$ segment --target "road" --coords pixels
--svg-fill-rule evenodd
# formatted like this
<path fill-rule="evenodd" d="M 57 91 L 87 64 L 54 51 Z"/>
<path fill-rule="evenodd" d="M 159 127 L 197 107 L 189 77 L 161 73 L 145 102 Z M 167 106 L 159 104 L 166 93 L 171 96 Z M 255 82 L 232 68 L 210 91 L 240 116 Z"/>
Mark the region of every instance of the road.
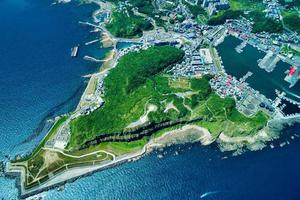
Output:
<path fill-rule="evenodd" d="M 109 152 L 102 150 L 100 150 L 93 152 L 85 154 L 79 156 L 73 155 L 66 153 L 63 151 L 59 149 L 54 149 L 45 147 L 42 149 L 54 152 L 57 152 L 69 157 L 73 158 L 77 158 L 77 159 L 85 157 L 99 153 L 104 153 L 113 157 L 113 160 L 117 159 L 115 158 L 117 157 L 113 154 Z"/>

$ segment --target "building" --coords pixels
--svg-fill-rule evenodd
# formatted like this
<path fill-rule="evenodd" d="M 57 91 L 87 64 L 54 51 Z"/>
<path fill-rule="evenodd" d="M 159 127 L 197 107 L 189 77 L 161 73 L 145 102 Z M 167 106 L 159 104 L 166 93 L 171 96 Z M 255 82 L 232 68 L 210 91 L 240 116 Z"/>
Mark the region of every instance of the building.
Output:
<path fill-rule="evenodd" d="M 203 59 L 205 64 L 213 64 L 213 59 L 209 49 L 207 48 L 203 48 L 201 49 L 200 50 L 200 55 Z"/>
<path fill-rule="evenodd" d="M 300 73 L 299 69 L 295 66 L 293 66 L 289 69 L 291 70 L 286 71 L 286 75 L 287 74 L 285 78 L 283 79 L 286 81 L 291 85 L 289 86 L 290 88 L 294 86 L 298 81 L 300 77 Z"/>

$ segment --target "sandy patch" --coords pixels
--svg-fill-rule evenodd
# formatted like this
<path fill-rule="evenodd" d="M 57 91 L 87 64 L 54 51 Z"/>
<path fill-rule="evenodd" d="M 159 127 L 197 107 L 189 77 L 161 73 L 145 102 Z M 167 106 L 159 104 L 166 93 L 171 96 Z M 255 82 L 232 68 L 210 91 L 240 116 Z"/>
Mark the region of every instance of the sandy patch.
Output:
<path fill-rule="evenodd" d="M 137 121 L 133 122 L 126 127 L 129 128 L 133 128 L 144 124 L 149 121 L 148 116 L 148 115 L 150 112 L 154 112 L 158 110 L 156 109 L 158 109 L 156 105 L 150 104 L 148 104 L 144 113 Z"/>
<path fill-rule="evenodd" d="M 46 167 L 50 165 L 55 162 L 62 160 L 63 159 L 59 158 L 58 154 L 56 152 L 46 151 L 45 150 L 44 157 L 44 166 L 46 166 Z"/>
<path fill-rule="evenodd" d="M 180 112 L 177 108 L 173 103 L 173 102 L 174 101 L 170 102 L 166 105 L 165 111 L 164 109 L 164 113 L 166 113 L 170 110 L 173 109 L 179 113 Z"/>
<path fill-rule="evenodd" d="M 102 39 L 101 41 L 103 48 L 109 48 L 114 46 L 114 43 L 113 38 L 112 40 L 108 34 L 104 32 L 103 34 L 102 32 Z"/>
<path fill-rule="evenodd" d="M 174 144 L 179 144 L 190 143 L 199 142 L 203 145 L 207 145 L 211 144 L 214 140 L 214 139 L 211 135 L 208 130 L 199 126 L 195 125 L 186 125 L 181 128 L 171 131 L 164 133 L 161 137 L 153 139 L 147 146 L 151 148 L 156 147 L 166 146 Z"/>
<path fill-rule="evenodd" d="M 198 93 L 197 92 L 187 91 L 188 92 L 180 93 L 175 93 L 175 95 L 181 98 L 189 98 L 193 95 Z"/>

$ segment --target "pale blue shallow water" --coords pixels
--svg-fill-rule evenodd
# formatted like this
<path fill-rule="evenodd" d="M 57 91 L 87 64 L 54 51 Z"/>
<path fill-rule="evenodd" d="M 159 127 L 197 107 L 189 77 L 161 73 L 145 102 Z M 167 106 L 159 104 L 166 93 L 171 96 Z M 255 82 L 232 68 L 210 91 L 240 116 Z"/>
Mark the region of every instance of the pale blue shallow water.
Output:
<path fill-rule="evenodd" d="M 82 58 L 85 54 L 101 57 L 108 50 L 96 48 L 95 45 L 86 47 L 82 44 L 95 38 L 95 34 L 89 33 L 89 29 L 78 24 L 79 20 L 88 20 L 95 6 L 79 6 L 75 4 L 50 6 L 51 2 L 47 0 L 0 0 L 0 138 L 0 156 L 2 160 L 5 155 L 12 157 L 18 154 L 24 154 L 31 150 L 45 134 L 34 134 L 37 127 L 43 127 L 40 123 L 47 116 L 52 118 L 58 114 L 71 111 L 76 105 L 85 86 L 85 80 L 81 77 L 96 70 L 98 66 L 85 62 Z M 268 149 L 258 152 L 250 152 L 241 156 L 222 159 L 226 154 L 219 152 L 215 145 L 204 147 L 197 145 L 176 146 L 166 150 L 164 158 L 158 160 L 156 152 L 136 162 L 126 164 L 79 179 L 75 182 L 66 184 L 65 190 L 61 192 L 54 190 L 47 192 L 45 198 L 50 200 L 69 199 L 81 200 L 94 199 L 199 199 L 203 193 L 210 192 L 204 199 L 299 199 L 299 194 L 300 142 L 298 138 L 294 140 L 289 139 L 292 144 L 283 148 Z M 17 199 L 17 191 L 14 180 L 4 178 L 0 178 L 0 198 L 7 200 Z M 81 44 L 79 57 L 75 59 L 70 57 L 70 48 L 77 44 Z M 286 137 L 281 140 L 287 140 L 289 135 L 299 132 L 300 127 L 297 125 L 285 131 Z M 129 45 L 121 44 L 120 48 Z M 176 157 L 175 151 L 180 152 Z"/>

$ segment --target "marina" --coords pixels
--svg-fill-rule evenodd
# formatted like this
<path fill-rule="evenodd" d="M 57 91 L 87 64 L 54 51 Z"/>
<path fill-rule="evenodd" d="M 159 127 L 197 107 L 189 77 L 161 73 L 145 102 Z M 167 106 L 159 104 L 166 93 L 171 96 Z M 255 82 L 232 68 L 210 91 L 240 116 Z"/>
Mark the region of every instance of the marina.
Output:
<path fill-rule="evenodd" d="M 290 65 L 281 61 L 277 62 L 277 67 L 271 72 L 267 72 L 258 66 L 257 60 L 261 59 L 267 55 L 264 52 L 257 50 L 257 48 L 247 45 L 244 49 L 243 53 L 240 54 L 235 51 L 235 46 L 239 44 L 240 40 L 232 36 L 230 36 L 225 39 L 225 41 L 217 47 L 219 54 L 222 58 L 224 67 L 226 72 L 234 76 L 239 79 L 243 77 L 248 71 L 252 72 L 254 74 L 252 76 L 247 78 L 247 83 L 256 90 L 265 95 L 266 97 L 274 100 L 277 96 L 275 92 L 275 88 L 286 93 L 287 97 L 296 101 L 300 100 L 296 97 L 300 95 L 300 87 L 298 86 L 299 81 L 294 87 L 290 88 L 288 82 L 284 81 L 285 76 L 286 76 L 285 72 L 290 69 Z"/>
<path fill-rule="evenodd" d="M 285 80 L 285 71 L 288 71 L 289 65 L 290 64 L 284 63 L 271 53 L 264 54 L 263 52 L 259 51 L 255 48 L 247 45 L 242 53 L 237 53 L 234 46 L 241 41 L 229 35 L 221 45 L 217 47 L 219 53 L 222 58 L 226 73 L 233 75 L 241 81 L 249 84 L 249 86 L 260 92 L 273 102 L 272 104 L 276 107 L 276 106 L 282 111 L 283 115 L 290 115 L 294 113 L 299 113 L 299 100 L 296 96 L 300 95 L 300 88 L 296 86 L 292 88 L 290 86 Z M 278 66 L 273 70 L 269 72 L 266 70 L 259 67 L 256 61 L 261 59 L 261 63 L 268 66 L 276 60 Z M 230 59 L 231 57 L 235 57 L 235 59 Z M 284 91 L 282 93 L 278 91 Z M 293 73 L 297 72 L 295 70 Z"/>
<path fill-rule="evenodd" d="M 287 74 L 285 78 L 283 79 L 290 84 L 289 88 L 291 88 L 295 86 L 298 81 L 300 77 L 300 73 L 298 67 L 294 66 L 293 65 L 290 69 L 285 72 L 285 74 Z"/>

